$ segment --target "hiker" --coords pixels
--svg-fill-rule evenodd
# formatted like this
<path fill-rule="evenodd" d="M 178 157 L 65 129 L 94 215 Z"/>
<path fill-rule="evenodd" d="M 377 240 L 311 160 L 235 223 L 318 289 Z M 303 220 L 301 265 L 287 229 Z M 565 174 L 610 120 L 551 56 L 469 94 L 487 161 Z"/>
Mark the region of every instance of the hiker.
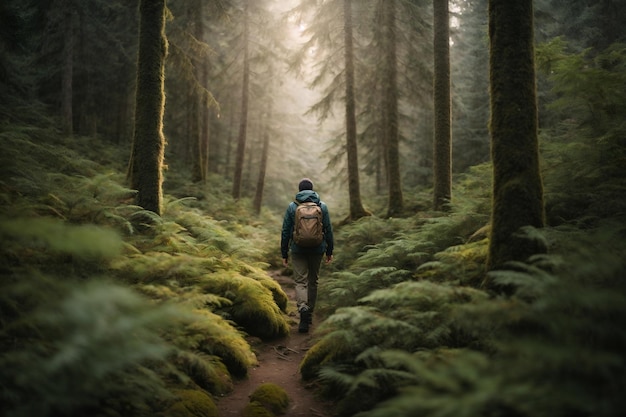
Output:
<path fill-rule="evenodd" d="M 284 217 L 281 236 L 281 252 L 284 266 L 288 267 L 288 255 L 290 250 L 292 257 L 291 261 L 294 275 L 296 298 L 296 303 L 300 317 L 298 332 L 307 333 L 312 322 L 312 316 L 316 301 L 319 274 L 322 258 L 326 255 L 325 263 L 330 263 L 333 258 L 334 241 L 330 217 L 327 205 L 321 201 L 317 192 L 313 191 L 313 183 L 309 178 L 303 178 L 298 185 L 299 191 L 295 196 L 295 200 L 289 204 Z"/>

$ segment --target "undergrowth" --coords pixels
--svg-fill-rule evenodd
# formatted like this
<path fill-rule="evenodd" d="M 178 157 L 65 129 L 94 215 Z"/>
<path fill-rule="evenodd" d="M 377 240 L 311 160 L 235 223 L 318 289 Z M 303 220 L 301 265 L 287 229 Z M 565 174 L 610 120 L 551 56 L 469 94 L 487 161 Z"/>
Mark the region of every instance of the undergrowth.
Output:
<path fill-rule="evenodd" d="M 300 364 L 303 378 L 314 381 L 336 404 L 337 415 L 366 417 L 549 416 L 615 417 L 623 415 L 626 380 L 626 338 L 620 324 L 626 319 L 626 262 L 626 220 L 624 208 L 624 92 L 616 86 L 624 83 L 625 45 L 617 44 L 594 56 L 585 51 L 570 55 L 559 38 L 538 53 L 540 64 L 547 67 L 555 99 L 548 107 L 553 125 L 542 127 L 541 144 L 547 226 L 541 229 L 524 229 L 524 233 L 547 248 L 548 254 L 532 256 L 524 262 L 513 262 L 496 271 L 486 271 L 491 200 L 489 164 L 473 167 L 468 173 L 455 178 L 451 204 L 445 214 L 423 210 L 403 219 L 366 218 L 337 230 L 337 246 L 346 252 L 337 258 L 341 266 L 320 284 L 320 309 L 329 317 L 317 328 L 316 342 Z"/>
<path fill-rule="evenodd" d="M 264 250 L 268 234 L 262 223 L 239 205 L 242 218 L 216 219 L 202 198 L 166 196 L 164 215 L 158 217 L 133 204 L 135 193 L 124 185 L 123 168 L 127 156 L 91 138 L 64 138 L 50 130 L 4 125 L 0 138 L 3 142 L 0 189 L 0 236 L 3 243 L 0 253 L 0 350 L 1 415 L 24 416 L 141 415 L 175 415 L 178 409 L 198 406 L 212 414 L 214 398 L 232 389 L 234 378 L 244 378 L 257 359 L 246 337 L 252 335 L 269 339 L 285 335 L 289 329 L 286 317 L 287 296 L 268 274 Z"/>

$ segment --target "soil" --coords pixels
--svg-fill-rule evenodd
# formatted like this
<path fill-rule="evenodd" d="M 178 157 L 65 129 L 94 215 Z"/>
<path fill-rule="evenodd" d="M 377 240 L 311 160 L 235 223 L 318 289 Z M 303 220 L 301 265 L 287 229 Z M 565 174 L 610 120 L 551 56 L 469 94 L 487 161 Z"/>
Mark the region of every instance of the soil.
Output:
<path fill-rule="evenodd" d="M 258 365 L 249 370 L 248 377 L 240 381 L 236 381 L 233 391 L 217 401 L 217 405 L 220 417 L 240 417 L 244 408 L 249 402 L 249 397 L 258 386 L 264 383 L 273 383 L 281 387 L 287 392 L 290 401 L 288 411 L 281 416 L 288 417 L 332 417 L 331 404 L 319 399 L 312 386 L 305 383 L 301 378 L 299 371 L 299 366 L 306 352 L 313 344 L 313 332 L 317 321 L 315 316 L 309 332 L 304 334 L 298 332 L 299 317 L 295 305 L 295 285 L 292 279 L 277 272 L 271 272 L 272 276 L 281 286 L 289 298 L 289 305 L 288 312 L 291 331 L 286 337 L 266 342 L 258 340 L 249 340 L 257 356 Z"/>

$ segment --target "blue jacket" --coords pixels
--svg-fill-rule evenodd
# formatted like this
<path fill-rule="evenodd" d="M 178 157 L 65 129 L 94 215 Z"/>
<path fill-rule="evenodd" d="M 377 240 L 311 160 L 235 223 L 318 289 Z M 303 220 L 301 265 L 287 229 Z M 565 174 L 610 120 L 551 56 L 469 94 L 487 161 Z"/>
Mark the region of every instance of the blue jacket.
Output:
<path fill-rule="evenodd" d="M 309 202 L 315 202 L 321 206 L 323 217 L 323 223 L 324 239 L 321 245 L 311 248 L 304 248 L 297 245 L 292 241 L 295 218 L 295 212 L 297 205 L 295 202 L 291 202 L 287 208 L 284 217 L 281 236 L 281 252 L 282 258 L 286 259 L 290 250 L 294 253 L 314 253 L 325 254 L 330 257 L 333 254 L 334 242 L 332 227 L 328 208 L 326 204 L 320 200 L 319 195 L 314 190 L 304 190 L 297 193 L 295 199 L 298 203 Z"/>

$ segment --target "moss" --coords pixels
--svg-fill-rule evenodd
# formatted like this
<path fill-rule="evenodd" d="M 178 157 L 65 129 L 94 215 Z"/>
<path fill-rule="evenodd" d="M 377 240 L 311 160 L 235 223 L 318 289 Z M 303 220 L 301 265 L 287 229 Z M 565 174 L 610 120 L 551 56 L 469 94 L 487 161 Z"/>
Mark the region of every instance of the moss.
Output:
<path fill-rule="evenodd" d="M 317 378 L 319 372 L 323 366 L 335 362 L 340 362 L 343 358 L 348 358 L 357 353 L 350 349 L 350 345 L 347 339 L 348 335 L 344 332 L 336 332 L 330 336 L 325 337 L 316 343 L 308 350 L 300 364 L 300 371 L 301 375 L 304 380 L 311 380 Z"/>
<path fill-rule="evenodd" d="M 163 417 L 218 417 L 218 410 L 212 398 L 204 392 L 199 390 L 178 390 L 175 395 L 180 399 L 164 412 L 162 414 Z"/>
<path fill-rule="evenodd" d="M 257 402 L 261 404 L 266 408 L 275 414 L 282 414 L 286 412 L 289 403 L 289 399 L 287 394 L 283 388 L 273 383 L 266 383 L 261 385 L 251 394 L 250 398 L 251 402 Z"/>
<path fill-rule="evenodd" d="M 253 401 L 247 404 L 242 413 L 242 417 L 273 417 L 276 415 L 267 409 L 260 403 L 256 401 Z"/>

